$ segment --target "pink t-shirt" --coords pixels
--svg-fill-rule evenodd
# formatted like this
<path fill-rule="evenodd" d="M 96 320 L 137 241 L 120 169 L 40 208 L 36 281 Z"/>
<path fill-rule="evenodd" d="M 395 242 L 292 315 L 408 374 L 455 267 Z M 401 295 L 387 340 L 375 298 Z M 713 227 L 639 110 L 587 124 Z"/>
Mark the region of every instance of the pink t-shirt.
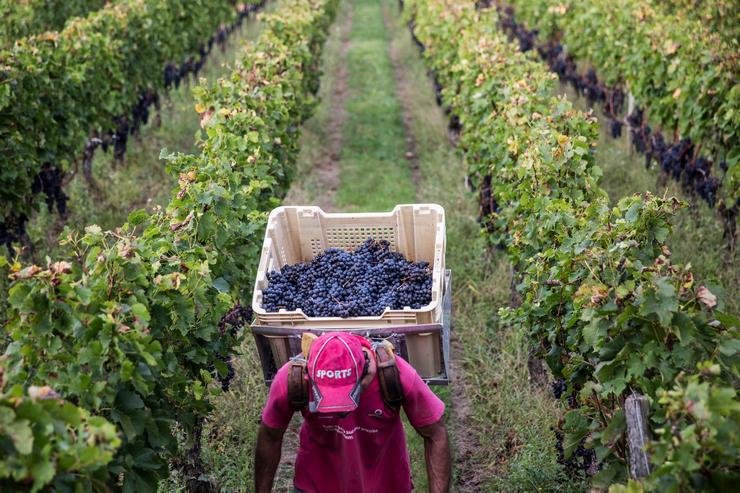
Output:
<path fill-rule="evenodd" d="M 302 411 L 304 422 L 300 431 L 300 445 L 296 461 L 294 487 L 306 493 L 377 493 L 384 492 L 407 493 L 412 491 L 409 458 L 403 426 L 398 412 L 384 403 L 378 380 L 376 377 L 361 396 L 359 407 L 343 418 Z M 444 412 L 444 404 L 430 389 L 411 366 L 401 358 L 396 358 L 404 394 L 403 408 L 413 426 L 422 427 L 439 422 Z M 262 416 L 263 423 L 270 428 L 283 428 L 288 426 L 293 413 L 287 398 L 288 364 L 279 369 L 272 384 Z"/>

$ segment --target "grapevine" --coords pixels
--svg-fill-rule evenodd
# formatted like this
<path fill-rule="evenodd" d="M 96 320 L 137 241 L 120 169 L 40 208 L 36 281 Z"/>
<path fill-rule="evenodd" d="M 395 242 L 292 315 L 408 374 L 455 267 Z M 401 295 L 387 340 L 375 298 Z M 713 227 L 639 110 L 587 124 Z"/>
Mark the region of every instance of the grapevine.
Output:
<path fill-rule="evenodd" d="M 0 11 L 3 15 L 2 23 L 0 23 L 0 45 L 10 45 L 17 39 L 47 31 L 60 30 L 69 19 L 94 11 L 104 6 L 107 0 L 0 0 Z"/>
<path fill-rule="evenodd" d="M 46 198 L 61 206 L 62 196 L 55 187 L 45 186 L 47 169 L 59 170 L 66 177 L 80 156 L 89 160 L 99 138 L 104 147 L 113 147 L 116 159 L 123 159 L 129 134 L 136 132 L 147 119 L 149 107 L 157 102 L 157 94 L 165 85 L 166 76 L 158 77 L 168 65 L 177 67 L 176 82 L 201 68 L 202 60 L 195 57 L 207 51 L 204 47 L 224 38 L 226 34 L 254 8 L 244 8 L 237 12 L 230 0 L 188 2 L 188 8 L 183 10 L 179 0 L 126 0 L 112 3 L 84 17 L 73 18 L 60 32 L 51 31 L 17 40 L 13 46 L 0 52 L 0 153 L 15 166 L 0 170 L 0 225 L 7 246 L 22 236 L 26 219 L 39 207 L 39 196 L 34 191 L 52 192 Z M 44 145 L 38 146 L 39 135 L 43 137 Z"/>
<path fill-rule="evenodd" d="M 0 266 L 8 266 L 12 282 L 8 294 L 7 333 L 11 339 L 3 357 L 1 382 L 18 393 L 48 386 L 53 395 L 91 416 L 95 425 L 114 435 L 90 440 L 90 467 L 74 469 L 75 462 L 65 460 L 69 446 L 45 448 L 43 444 L 59 436 L 69 444 L 75 439 L 62 436 L 63 428 L 38 425 L 41 438 L 31 443 L 34 470 L 44 469 L 40 487 L 67 490 L 74 485 L 97 484 L 96 488 L 151 492 L 169 472 L 169 462 L 181 456 L 172 423 L 191 440 L 198 440 L 200 425 L 211 408 L 211 395 L 218 389 L 215 376 L 228 385 L 230 357 L 235 353 L 240 336 L 236 328 L 250 315 L 237 307 L 251 288 L 267 213 L 283 193 L 298 152 L 296 127 L 309 116 L 319 75 L 318 58 L 337 3 L 333 0 L 298 0 L 267 17 L 259 42 L 249 46 L 231 77 L 214 86 L 203 85 L 194 88 L 199 107 L 221 109 L 207 122 L 201 152 L 195 155 L 178 154 L 166 157 L 180 184 L 167 208 L 151 213 L 132 211 L 126 224 L 109 232 L 90 224 L 83 234 L 71 233 L 62 240 L 63 259 L 40 266 L 8 262 L 0 256 Z M 0 462 L 0 483 L 12 491 L 28 485 L 28 473 L 12 476 L 13 465 L 25 459 L 27 450 L 8 447 Z M 71 474 L 61 466 L 72 464 Z M 3 442 L 12 442 L 3 432 Z"/>
<path fill-rule="evenodd" d="M 495 200 L 484 223 L 492 242 L 503 241 L 517 275 L 521 306 L 499 311 L 504 320 L 526 332 L 558 381 L 557 389 L 568 408 L 560 427 L 563 462 L 576 455 L 577 467 L 593 478 L 595 488 L 626 479 L 623 401 L 628 392 L 643 392 L 652 400 L 651 415 L 658 434 L 649 449 L 657 452 L 654 474 L 642 483 L 649 490 L 687 489 L 692 480 L 691 467 L 707 475 L 734 475 L 736 459 L 724 453 L 722 440 L 735 444 L 740 421 L 732 382 L 737 378 L 731 359 L 737 356 L 738 320 L 722 311 L 721 301 L 705 286 L 697 285 L 687 267 L 672 264 L 670 248 L 664 243 L 670 231 L 670 218 L 681 205 L 676 199 L 654 197 L 649 193 L 627 197 L 612 205 L 598 184 L 599 173 L 593 150 L 597 138 L 596 119 L 574 110 L 566 99 L 551 96 L 556 75 L 498 32 L 499 14 L 482 1 L 406 0 L 403 5 L 434 77 L 440 82 L 442 103 L 461 121 L 460 143 L 474 183 L 481 188 L 482 209 Z M 701 428 L 686 428 L 692 410 L 677 403 L 688 391 L 710 411 Z M 621 94 L 589 88 L 590 97 L 606 100 L 616 110 L 624 102 Z M 644 143 L 661 140 L 652 129 L 633 123 Z M 675 442 L 666 426 L 683 423 L 682 443 Z M 595 73 L 586 74 L 584 84 L 597 84 Z M 693 451 L 679 460 L 684 441 Z M 725 395 L 725 401 L 711 401 L 710 395 Z M 680 351 L 675 334 L 681 334 Z"/>
<path fill-rule="evenodd" d="M 621 138 L 623 126 L 628 125 L 631 143 L 635 151 L 645 156 L 645 164 L 648 169 L 654 161 L 662 172 L 679 182 L 690 196 L 697 196 L 702 199 L 711 207 L 717 206 L 721 181 L 713 174 L 714 162 L 701 154 L 690 138 L 682 138 L 668 144 L 659 130 L 651 128 L 646 119 L 644 110 L 638 107 L 623 120 L 622 115 L 625 97 L 623 88 L 618 85 L 607 86 L 599 80 L 594 68 L 583 73 L 579 72 L 575 58 L 565 52 L 561 43 L 553 39 L 538 45 L 537 32 L 529 29 L 517 21 L 512 7 L 498 9 L 501 15 L 501 27 L 518 41 L 521 51 L 526 52 L 536 48 L 539 54 L 562 80 L 569 83 L 592 104 L 602 104 L 612 138 Z M 723 221 L 725 236 L 731 249 L 734 248 L 736 219 L 740 204 L 739 200 L 731 203 L 720 202 L 720 211 L 729 211 L 729 219 Z M 721 167 L 723 173 L 727 171 L 724 160 Z"/>

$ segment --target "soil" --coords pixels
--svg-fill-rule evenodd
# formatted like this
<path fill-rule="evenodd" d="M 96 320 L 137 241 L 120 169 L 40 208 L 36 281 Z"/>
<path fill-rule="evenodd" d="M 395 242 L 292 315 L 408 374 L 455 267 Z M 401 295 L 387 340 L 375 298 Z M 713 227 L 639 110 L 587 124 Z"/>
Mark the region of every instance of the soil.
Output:
<path fill-rule="evenodd" d="M 302 417 L 299 413 L 295 413 L 291 422 L 283 438 L 282 452 L 281 459 L 276 472 L 273 488 L 273 492 L 283 492 L 292 493 L 293 489 L 293 480 L 295 469 L 295 463 L 299 446 L 299 433 L 302 422 Z"/>

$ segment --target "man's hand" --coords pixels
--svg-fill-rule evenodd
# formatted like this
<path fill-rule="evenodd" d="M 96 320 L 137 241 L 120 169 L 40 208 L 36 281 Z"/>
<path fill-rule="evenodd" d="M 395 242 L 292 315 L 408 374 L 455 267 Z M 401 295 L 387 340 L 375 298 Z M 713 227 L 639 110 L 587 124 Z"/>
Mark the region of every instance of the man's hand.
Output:
<path fill-rule="evenodd" d="M 430 493 L 448 493 L 450 488 L 451 468 L 451 461 L 450 450 L 447 431 L 441 420 L 439 422 L 425 427 L 415 428 L 418 433 L 423 437 L 425 449 L 425 457 Z"/>
<path fill-rule="evenodd" d="M 270 493 L 275 474 L 280 461 L 283 436 L 286 430 L 285 428 L 280 429 L 276 429 L 268 427 L 262 422 L 259 428 L 255 453 L 255 493 Z"/>

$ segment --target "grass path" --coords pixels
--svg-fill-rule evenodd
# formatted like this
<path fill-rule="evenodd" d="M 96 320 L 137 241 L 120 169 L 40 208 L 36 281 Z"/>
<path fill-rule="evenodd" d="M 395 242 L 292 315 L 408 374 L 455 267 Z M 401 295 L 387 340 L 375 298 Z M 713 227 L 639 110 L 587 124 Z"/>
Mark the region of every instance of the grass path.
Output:
<path fill-rule="evenodd" d="M 296 177 L 284 201 L 286 205 L 314 204 L 326 211 L 335 211 L 335 196 L 339 183 L 340 161 L 344 139 L 343 130 L 347 120 L 348 78 L 348 55 L 353 18 L 352 3 L 343 2 L 332 30 L 324 48 L 323 65 L 323 76 L 318 96 L 321 102 L 312 118 L 305 122 L 302 128 L 301 143 L 301 153 L 298 160 Z"/>
<path fill-rule="evenodd" d="M 436 106 L 433 87 L 394 0 L 346 0 L 343 9 L 351 2 L 354 20 L 349 38 L 346 113 L 338 164 L 340 178 L 334 205 L 341 210 L 387 210 L 399 202 L 438 202 L 446 208 L 448 229 L 447 263 L 453 270 L 454 337 L 453 350 L 455 372 L 451 388 L 434 388 L 447 403 L 447 420 L 455 455 L 455 491 L 579 491 L 581 483 L 568 480 L 556 462 L 551 426 L 557 422 L 560 407 L 545 394 L 531 389 L 528 382 L 526 344 L 520 330 L 499 326 L 496 310 L 509 302 L 510 266 L 501 253 L 488 251 L 478 231 L 476 197 L 465 189 L 465 166 L 457 151 L 449 144 L 446 115 Z M 305 125 L 298 179 L 289 194 L 290 203 L 317 203 L 322 197 L 320 161 L 320 150 L 331 146 L 332 138 L 326 131 L 331 114 L 336 114 L 331 95 L 323 90 L 337 86 L 336 65 L 345 62 L 336 58 L 338 40 L 330 38 L 325 57 L 327 65 L 322 83 L 322 102 L 315 117 Z M 427 489 L 422 442 L 407 426 L 415 485 L 420 492 Z"/>
<path fill-rule="evenodd" d="M 347 102 L 347 124 L 344 130 L 344 144 L 341 154 L 340 186 L 336 198 L 337 206 L 343 210 L 360 210 L 371 211 L 390 210 L 395 204 L 415 202 L 416 192 L 411 172 L 405 161 L 406 146 L 402 118 L 402 108 L 397 98 L 393 69 L 389 54 L 389 41 L 384 25 L 380 0 L 354 0 L 353 5 L 355 18 L 363 21 L 353 23 L 348 54 L 348 75 L 349 98 Z"/>

